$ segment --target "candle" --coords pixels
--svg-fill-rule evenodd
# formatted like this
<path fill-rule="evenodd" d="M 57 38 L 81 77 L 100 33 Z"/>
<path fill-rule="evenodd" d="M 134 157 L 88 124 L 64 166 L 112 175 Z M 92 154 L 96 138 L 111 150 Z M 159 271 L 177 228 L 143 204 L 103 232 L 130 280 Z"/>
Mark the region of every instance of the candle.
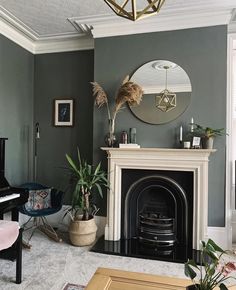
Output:
<path fill-rule="evenodd" d="M 191 122 L 190 131 L 193 132 L 194 130 L 194 124 L 193 126 L 194 122 L 194 120 L 195 119 L 191 118 Z"/>
<path fill-rule="evenodd" d="M 183 128 L 184 127 L 180 126 L 180 132 L 179 139 L 181 143 L 183 140 Z"/>

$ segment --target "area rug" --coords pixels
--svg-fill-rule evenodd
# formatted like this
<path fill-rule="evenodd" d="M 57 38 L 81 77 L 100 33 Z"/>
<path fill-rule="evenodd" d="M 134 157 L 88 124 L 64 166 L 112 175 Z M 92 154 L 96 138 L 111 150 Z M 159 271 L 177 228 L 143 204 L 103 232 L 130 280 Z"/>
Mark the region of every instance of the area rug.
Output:
<path fill-rule="evenodd" d="M 67 285 L 66 283 L 62 289 L 63 290 L 81 290 L 85 289 L 85 286 L 80 285 L 76 284 L 67 283 Z"/>

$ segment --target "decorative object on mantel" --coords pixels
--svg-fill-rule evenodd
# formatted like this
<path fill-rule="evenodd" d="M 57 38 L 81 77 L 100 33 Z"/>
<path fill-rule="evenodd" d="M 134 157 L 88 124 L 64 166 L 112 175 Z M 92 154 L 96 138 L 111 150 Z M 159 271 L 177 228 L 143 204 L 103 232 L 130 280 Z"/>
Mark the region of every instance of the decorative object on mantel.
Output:
<path fill-rule="evenodd" d="M 136 5 L 136 0 L 125 0 L 127 1 L 119 0 L 104 0 L 108 5 L 117 15 L 127 19 L 130 20 L 134 21 L 145 18 L 152 15 L 156 15 L 160 10 L 165 1 L 166 0 L 144 0 L 148 3 L 144 4 L 142 4 L 142 8 L 137 3 Z"/>
<path fill-rule="evenodd" d="M 191 133 L 196 136 L 201 137 L 202 144 L 202 148 L 205 149 L 211 149 L 213 148 L 214 138 L 217 136 L 227 135 L 227 133 L 223 133 L 224 129 L 225 128 L 215 129 L 208 127 L 204 127 L 198 124 L 193 123 L 193 124 L 190 125 L 193 126 L 193 131 L 192 129 Z"/>
<path fill-rule="evenodd" d="M 201 241 L 201 245 L 200 254 L 201 264 L 198 266 L 194 260 L 188 260 L 185 264 L 185 275 L 191 279 L 194 284 L 186 288 L 189 290 L 213 290 L 217 286 L 222 290 L 226 290 L 228 289 L 224 282 L 230 278 L 236 278 L 232 277 L 229 277 L 229 274 L 234 271 L 236 271 L 236 263 L 229 261 L 227 262 L 222 259 L 224 254 L 225 254 L 229 251 L 225 251 L 218 246 L 213 240 L 209 239 L 207 242 Z M 197 277 L 197 273 L 200 275 Z"/>
<path fill-rule="evenodd" d="M 141 145 L 132 143 L 124 144 L 120 143 L 119 146 L 119 148 L 140 148 L 140 146 Z"/>
<path fill-rule="evenodd" d="M 69 164 L 69 170 L 70 170 L 72 179 L 71 179 L 74 190 L 72 196 L 72 204 L 70 208 L 66 210 L 66 215 L 70 215 L 71 221 L 69 228 L 69 233 L 70 239 L 73 245 L 78 246 L 84 246 L 92 244 L 95 240 L 96 236 L 97 227 L 95 223 L 94 216 L 98 210 L 95 205 L 91 206 L 91 200 L 95 193 L 99 193 L 100 196 L 103 197 L 102 191 L 102 187 L 109 187 L 107 178 L 105 172 L 101 168 L 100 162 L 96 167 L 89 164 L 85 161 L 81 159 L 79 149 L 77 149 L 77 162 L 73 161 L 71 157 L 66 153 L 66 158 Z"/>
<path fill-rule="evenodd" d="M 109 147 L 115 147 L 117 140 L 115 134 L 115 122 L 117 114 L 123 107 L 126 102 L 131 106 L 139 105 L 142 99 L 143 91 L 141 87 L 137 84 L 129 80 L 129 76 L 127 76 L 122 83 L 116 94 L 115 101 L 115 105 L 112 111 L 109 106 L 108 98 L 107 94 L 103 88 L 96 82 L 92 82 L 93 90 L 93 94 L 95 97 L 95 105 L 99 108 L 105 105 L 107 109 L 108 118 L 109 126 L 109 131 L 105 139 L 106 145 Z"/>
<path fill-rule="evenodd" d="M 137 141 L 136 136 L 136 132 L 137 134 L 136 128 L 130 128 L 129 133 L 130 131 L 129 139 L 129 143 L 134 144 L 136 144 Z"/>

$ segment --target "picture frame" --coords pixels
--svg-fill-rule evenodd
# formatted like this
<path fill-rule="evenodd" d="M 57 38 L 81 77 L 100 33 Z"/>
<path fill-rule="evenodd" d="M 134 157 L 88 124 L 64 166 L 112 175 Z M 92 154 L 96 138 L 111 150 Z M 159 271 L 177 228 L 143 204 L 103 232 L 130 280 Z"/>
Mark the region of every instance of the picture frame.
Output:
<path fill-rule="evenodd" d="M 195 149 L 199 149 L 201 146 L 201 137 L 194 136 L 192 139 L 192 148 Z"/>
<path fill-rule="evenodd" d="M 55 99 L 54 102 L 54 108 L 53 125 L 57 127 L 72 127 L 74 124 L 74 99 L 68 99 L 64 98 L 66 99 Z"/>

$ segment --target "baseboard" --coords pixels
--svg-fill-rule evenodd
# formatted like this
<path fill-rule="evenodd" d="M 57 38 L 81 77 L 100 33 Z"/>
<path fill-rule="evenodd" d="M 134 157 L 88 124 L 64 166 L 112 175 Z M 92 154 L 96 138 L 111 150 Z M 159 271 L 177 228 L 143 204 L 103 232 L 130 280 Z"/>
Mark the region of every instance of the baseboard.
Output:
<path fill-rule="evenodd" d="M 70 219 L 68 215 L 65 215 L 66 211 L 67 210 L 69 206 L 67 205 L 63 205 L 62 209 L 58 212 L 52 215 L 48 216 L 47 217 L 48 222 L 54 227 L 56 227 L 63 231 L 68 231 L 68 227 L 70 222 Z M 104 235 L 104 231 L 106 222 L 106 217 L 100 216 L 95 216 L 96 223 L 98 228 L 97 235 L 99 237 L 103 235 Z M 20 225 L 24 224 L 29 218 L 28 216 L 21 214 L 20 213 L 19 220 Z"/>
<path fill-rule="evenodd" d="M 213 239 L 216 243 L 224 249 L 230 249 L 230 248 L 232 244 L 233 243 L 228 241 L 228 232 L 226 227 L 208 227 L 208 238 L 209 238 Z M 66 231 L 68 230 L 68 226 L 70 221 L 70 219 L 67 214 L 65 217 L 66 210 L 69 206 L 67 205 L 63 205 L 62 209 L 57 213 L 47 217 L 47 218 L 51 225 L 58 227 L 63 230 Z M 102 216 L 95 216 L 96 223 L 98 227 L 97 236 L 99 237 L 103 235 L 105 230 L 106 221 L 106 217 Z M 19 218 L 20 224 L 22 224 L 29 219 L 28 218 L 28 217 L 24 215 L 20 215 L 20 220 Z"/>
<path fill-rule="evenodd" d="M 229 241 L 228 239 L 229 235 L 228 231 L 231 230 L 226 228 L 227 227 L 208 227 L 208 238 L 210 238 L 221 247 L 225 250 L 228 249 L 230 249 L 232 245 L 232 241 Z"/>

